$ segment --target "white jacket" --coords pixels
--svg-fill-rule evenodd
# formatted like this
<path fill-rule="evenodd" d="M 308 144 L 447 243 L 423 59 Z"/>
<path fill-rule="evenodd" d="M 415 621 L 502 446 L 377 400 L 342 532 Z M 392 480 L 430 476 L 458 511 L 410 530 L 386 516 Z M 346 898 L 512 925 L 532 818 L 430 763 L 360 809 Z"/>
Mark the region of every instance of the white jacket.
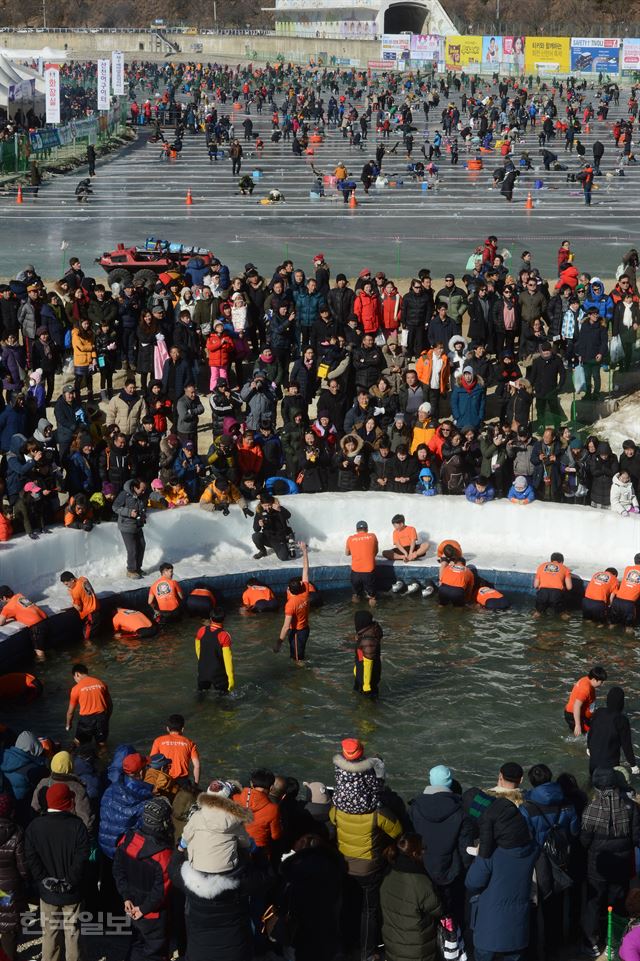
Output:
<path fill-rule="evenodd" d="M 611 506 L 611 510 L 622 515 L 627 513 L 631 507 L 638 509 L 638 501 L 635 495 L 631 481 L 624 483 L 620 480 L 620 475 L 618 473 L 613 477 L 610 495 Z"/>
<path fill-rule="evenodd" d="M 239 846 L 248 850 L 251 842 L 245 830 L 245 825 L 253 820 L 253 813 L 225 796 L 200 794 L 197 801 L 197 806 L 187 822 L 183 831 L 182 840 L 186 843 L 189 863 L 194 870 L 210 874 L 218 874 L 234 870 L 239 864 Z"/>

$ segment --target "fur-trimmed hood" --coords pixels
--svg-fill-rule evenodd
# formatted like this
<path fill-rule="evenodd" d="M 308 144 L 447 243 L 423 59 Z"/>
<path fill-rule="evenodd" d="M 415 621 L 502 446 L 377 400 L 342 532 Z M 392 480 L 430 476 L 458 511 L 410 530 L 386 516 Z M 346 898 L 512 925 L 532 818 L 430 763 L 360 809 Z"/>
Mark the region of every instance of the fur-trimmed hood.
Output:
<path fill-rule="evenodd" d="M 522 791 L 519 789 L 502 788 L 498 786 L 483 790 L 489 797 L 502 798 L 511 802 L 518 807 L 524 803 L 524 797 Z"/>
<path fill-rule="evenodd" d="M 197 803 L 200 809 L 211 811 L 220 812 L 227 815 L 231 818 L 243 823 L 249 823 L 253 821 L 253 812 L 229 798 L 222 795 L 216 795 L 205 793 L 198 794 Z"/>
<path fill-rule="evenodd" d="M 374 765 L 371 759 L 365 758 L 355 761 L 350 761 L 346 759 L 340 754 L 336 754 L 333 759 L 334 766 L 341 770 L 350 773 L 362 773 L 374 770 Z"/>
<path fill-rule="evenodd" d="M 182 880 L 185 886 L 186 892 L 204 900 L 213 900 L 227 891 L 237 889 L 240 885 L 240 879 L 218 874 L 208 874 L 195 870 L 186 860 L 182 865 L 180 871 Z"/>
<path fill-rule="evenodd" d="M 348 457 L 353 457 L 362 452 L 364 442 L 356 433 L 348 433 L 339 442 L 343 454 Z M 346 440 L 352 438 L 356 444 L 356 448 L 353 452 L 349 453 L 346 450 Z M 365 415 L 365 418 L 370 415 Z"/>

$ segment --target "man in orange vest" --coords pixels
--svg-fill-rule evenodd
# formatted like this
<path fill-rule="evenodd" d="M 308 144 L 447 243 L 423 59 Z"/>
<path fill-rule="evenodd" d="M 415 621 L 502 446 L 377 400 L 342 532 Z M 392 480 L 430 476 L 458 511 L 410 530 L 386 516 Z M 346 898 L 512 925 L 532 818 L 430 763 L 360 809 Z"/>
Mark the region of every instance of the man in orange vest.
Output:
<path fill-rule="evenodd" d="M 143 613 L 137 610 L 122 608 L 117 608 L 113 616 L 112 620 L 114 631 L 114 637 L 117 639 L 124 637 L 139 638 L 139 639 L 151 637 L 158 633 L 158 625 L 154 623 Z"/>
<path fill-rule="evenodd" d="M 70 571 L 65 571 L 60 575 L 60 580 L 67 588 L 70 594 L 73 608 L 78 612 L 82 625 L 82 632 L 85 640 L 91 640 L 95 635 L 99 627 L 100 605 L 96 594 L 89 580 L 83 576 L 78 577 Z"/>
<path fill-rule="evenodd" d="M 309 623 L 309 567 L 307 545 L 301 541 L 299 545 L 302 553 L 303 563 L 302 575 L 298 577 L 291 578 L 288 585 L 287 598 L 284 611 L 284 619 L 279 638 L 274 647 L 274 652 L 278 653 L 284 640 L 288 638 L 290 649 L 290 656 L 296 665 L 301 666 L 304 659 L 305 651 L 310 632 Z"/>
<path fill-rule="evenodd" d="M 149 590 L 148 601 L 149 606 L 160 614 L 163 620 L 177 620 L 180 616 L 183 599 L 183 592 L 178 582 L 173 579 L 174 568 L 172 564 L 165 562 L 159 568 L 160 576 L 151 586 Z"/>
<path fill-rule="evenodd" d="M 194 617 L 208 618 L 211 612 L 217 608 L 217 601 L 214 593 L 203 583 L 198 583 L 190 592 L 186 599 L 185 606 L 187 614 Z"/>
<path fill-rule="evenodd" d="M 345 547 L 345 554 L 351 557 L 351 569 L 352 599 L 355 604 L 363 594 L 368 598 L 370 606 L 375 606 L 376 602 L 375 571 L 379 547 L 376 535 L 368 532 L 368 525 L 366 521 L 362 520 L 357 522 L 355 534 L 350 535 L 347 539 Z"/>
<path fill-rule="evenodd" d="M 637 605 L 640 598 L 640 553 L 634 556 L 634 564 L 626 567 L 620 580 L 620 584 L 611 602 L 610 609 L 610 615 L 612 622 L 624 625 L 627 632 L 632 634 L 637 620 Z"/>
<path fill-rule="evenodd" d="M 246 612 L 256 613 L 260 613 L 268 611 L 274 611 L 278 609 L 278 602 L 272 589 L 255 578 L 248 578 L 245 589 L 242 595 L 242 610 Z"/>
<path fill-rule="evenodd" d="M 602 626 L 607 622 L 611 600 L 619 586 L 618 577 L 618 571 L 614 568 L 608 568 L 604 571 L 599 571 L 594 574 L 586 588 L 582 601 L 582 614 L 584 619 L 593 621 Z"/>
<path fill-rule="evenodd" d="M 539 617 L 551 607 L 555 613 L 560 613 L 562 617 L 569 617 L 564 611 L 566 594 L 572 590 L 572 583 L 571 572 L 564 564 L 564 556 L 558 552 L 553 552 L 550 557 L 550 561 L 539 564 L 534 579 L 534 587 L 536 591 L 536 609 L 533 617 Z"/>
<path fill-rule="evenodd" d="M 0 616 L 0 626 L 14 620 L 28 628 L 35 655 L 41 661 L 45 659 L 44 647 L 48 633 L 47 614 L 24 595 L 20 593 L 15 593 L 8 585 L 0 586 L 0 601 L 4 602 Z"/>
<path fill-rule="evenodd" d="M 603 667 L 597 665 L 592 668 L 587 675 L 580 678 L 573 687 L 566 705 L 564 715 L 567 725 L 576 738 L 588 731 L 598 688 L 607 680 L 607 672 Z"/>
<path fill-rule="evenodd" d="M 109 690 L 106 684 L 96 677 L 90 676 L 87 667 L 80 662 L 72 666 L 72 676 L 75 683 L 71 690 L 66 719 L 66 731 L 70 730 L 76 707 L 78 707 L 79 715 L 75 738 L 77 745 L 83 740 L 94 738 L 99 747 L 105 747 L 108 736 L 109 722 L 113 706 Z"/>
<path fill-rule="evenodd" d="M 466 561 L 462 556 L 451 560 L 447 559 L 446 554 L 441 562 L 439 571 L 438 600 L 441 605 L 445 606 L 449 604 L 456 606 L 462 606 L 471 599 L 474 587 L 474 576 L 472 571 L 466 567 Z"/>

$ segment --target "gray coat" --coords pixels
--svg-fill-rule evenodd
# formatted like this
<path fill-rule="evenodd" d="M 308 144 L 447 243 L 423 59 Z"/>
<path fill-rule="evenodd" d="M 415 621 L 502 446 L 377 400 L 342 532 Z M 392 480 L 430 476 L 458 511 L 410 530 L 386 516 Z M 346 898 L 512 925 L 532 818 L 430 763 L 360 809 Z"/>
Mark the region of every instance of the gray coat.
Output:
<path fill-rule="evenodd" d="M 240 395 L 242 399 L 247 405 L 247 411 L 246 424 L 249 429 L 258 430 L 262 417 L 269 417 L 275 423 L 276 403 L 277 405 L 276 397 L 265 382 L 262 389 L 258 391 L 253 388 L 251 382 L 243 386 Z"/>
<path fill-rule="evenodd" d="M 176 402 L 177 422 L 176 428 L 178 434 L 191 434 L 197 432 L 198 423 L 198 419 L 204 412 L 204 408 L 198 396 L 192 399 L 188 398 L 185 393 Z"/>
<path fill-rule="evenodd" d="M 134 533 L 142 528 L 146 522 L 146 499 L 137 496 L 133 490 L 133 480 L 128 480 L 115 500 L 112 508 L 117 517 L 118 529 L 124 533 Z M 132 516 L 135 510 L 137 516 Z"/>

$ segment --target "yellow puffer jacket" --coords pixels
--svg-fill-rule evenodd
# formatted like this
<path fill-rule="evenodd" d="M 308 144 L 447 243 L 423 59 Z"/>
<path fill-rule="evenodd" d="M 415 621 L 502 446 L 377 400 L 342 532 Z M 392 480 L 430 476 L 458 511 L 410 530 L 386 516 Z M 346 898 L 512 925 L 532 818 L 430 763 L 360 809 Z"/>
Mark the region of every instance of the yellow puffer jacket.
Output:
<path fill-rule="evenodd" d="M 96 354 L 93 335 L 90 331 L 87 335 L 78 328 L 73 328 L 71 337 L 73 352 L 73 360 L 74 366 L 79 367 L 89 366 L 96 358 Z"/>
<path fill-rule="evenodd" d="M 397 838 L 402 832 L 402 825 L 391 813 L 382 808 L 367 814 L 348 814 L 333 807 L 329 811 L 331 823 L 335 824 L 339 851 L 346 858 L 349 874 L 363 876 L 376 872 L 380 868 L 383 849 L 388 845 L 390 840 Z"/>

